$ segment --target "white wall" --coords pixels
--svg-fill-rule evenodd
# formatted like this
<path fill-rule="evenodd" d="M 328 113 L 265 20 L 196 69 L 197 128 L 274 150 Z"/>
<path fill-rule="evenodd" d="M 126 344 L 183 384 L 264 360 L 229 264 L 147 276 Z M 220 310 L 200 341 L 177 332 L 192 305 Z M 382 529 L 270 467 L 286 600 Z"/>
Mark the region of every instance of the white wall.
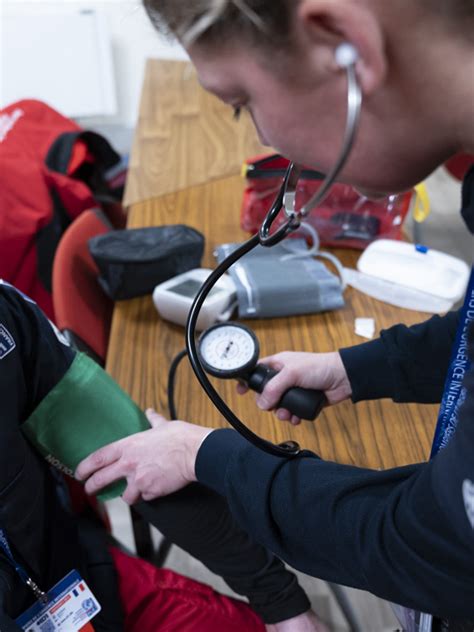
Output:
<path fill-rule="evenodd" d="M 109 124 L 131 128 L 135 125 L 137 115 L 144 68 L 147 57 L 157 57 L 182 59 L 186 58 L 184 51 L 177 44 L 166 41 L 158 36 L 152 27 L 139 0 L 110 0 L 83 2 L 64 0 L 55 2 L 38 0 L 0 0 L 0 11 L 5 15 L 11 12 L 22 15 L 53 14 L 66 11 L 91 8 L 104 12 L 111 39 L 117 91 L 117 114 L 106 118 L 81 121 L 91 125 Z M 0 50 L 3 58 L 14 64 L 8 58 L 8 52 L 2 48 L 0 35 Z"/>

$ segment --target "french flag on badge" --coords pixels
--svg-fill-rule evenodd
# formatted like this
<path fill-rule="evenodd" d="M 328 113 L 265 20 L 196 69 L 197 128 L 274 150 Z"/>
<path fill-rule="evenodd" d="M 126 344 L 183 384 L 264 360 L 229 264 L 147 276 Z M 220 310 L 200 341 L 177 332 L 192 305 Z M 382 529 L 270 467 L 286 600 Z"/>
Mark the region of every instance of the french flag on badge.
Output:
<path fill-rule="evenodd" d="M 72 591 L 75 597 L 79 596 L 79 592 L 83 592 L 85 589 L 85 588 L 82 582 L 78 585 L 79 591 L 75 589 Z"/>

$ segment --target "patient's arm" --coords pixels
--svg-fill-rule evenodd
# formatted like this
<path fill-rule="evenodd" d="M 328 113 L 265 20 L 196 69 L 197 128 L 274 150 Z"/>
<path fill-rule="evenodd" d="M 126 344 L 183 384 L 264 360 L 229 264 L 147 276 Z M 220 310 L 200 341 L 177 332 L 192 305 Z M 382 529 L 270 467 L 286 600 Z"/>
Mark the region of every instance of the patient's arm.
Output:
<path fill-rule="evenodd" d="M 3 357 L 0 361 L 0 376 L 3 391 L 16 393 L 15 397 L 4 398 L 3 407 L 9 405 L 8 418 L 22 424 L 23 433 L 44 457 L 63 472 L 72 476 L 77 464 L 92 452 L 109 443 L 148 428 L 149 424 L 144 414 L 108 375 L 93 361 L 83 354 L 75 353 L 36 305 L 10 286 L 0 284 L 0 352 Z M 120 482 L 102 493 L 102 498 L 108 498 L 122 494 L 125 485 Z M 22 459 L 14 459 L 18 464 Z"/>

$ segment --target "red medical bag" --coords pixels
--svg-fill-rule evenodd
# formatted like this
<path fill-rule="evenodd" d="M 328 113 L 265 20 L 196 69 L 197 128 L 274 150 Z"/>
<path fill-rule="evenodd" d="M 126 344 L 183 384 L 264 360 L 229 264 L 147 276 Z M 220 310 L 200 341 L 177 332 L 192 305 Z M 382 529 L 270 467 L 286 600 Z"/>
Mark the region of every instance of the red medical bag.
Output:
<path fill-rule="evenodd" d="M 458 180 L 462 181 L 468 170 L 473 166 L 474 162 L 474 155 L 470 154 L 456 154 L 445 163 L 445 167 L 452 176 Z"/>
<path fill-rule="evenodd" d="M 208 586 L 167 569 L 157 568 L 143 560 L 132 557 L 113 547 L 111 551 L 117 574 L 125 619 L 124 632 L 265 632 L 265 625 L 246 603 L 220 594 Z"/>
<path fill-rule="evenodd" d="M 48 316 L 54 319 L 51 295 L 51 280 L 52 264 L 57 244 L 66 228 L 80 213 L 103 202 L 115 210 L 121 194 L 111 189 L 106 180 L 106 172 L 120 162 L 120 157 L 103 137 L 92 132 L 84 131 L 75 123 L 41 102 L 25 99 L 0 110 L 0 277 L 9 282 L 35 300 Z"/>
<path fill-rule="evenodd" d="M 312 224 L 318 233 L 322 246 L 343 247 L 363 249 L 372 241 L 379 238 L 401 239 L 402 224 L 409 210 L 412 197 L 412 192 L 387 197 L 381 200 L 372 201 L 359 194 L 349 185 L 335 184 L 322 204 L 308 214 L 304 221 Z M 251 159 L 244 164 L 243 173 L 247 180 L 241 211 L 241 225 L 243 230 L 253 233 L 257 232 L 281 185 L 289 161 L 277 154 Z M 321 185 L 324 176 L 316 171 L 308 169 L 303 171 L 297 187 L 296 205 L 298 209 L 311 198 Z M 286 219 L 282 211 L 279 218 L 280 224 Z"/>

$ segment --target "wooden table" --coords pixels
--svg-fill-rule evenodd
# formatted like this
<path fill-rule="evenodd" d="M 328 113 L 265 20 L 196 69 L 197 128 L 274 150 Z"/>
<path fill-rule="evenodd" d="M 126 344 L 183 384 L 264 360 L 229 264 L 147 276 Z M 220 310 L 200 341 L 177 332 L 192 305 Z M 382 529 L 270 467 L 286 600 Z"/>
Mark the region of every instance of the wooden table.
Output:
<path fill-rule="evenodd" d="M 159 60 L 148 60 L 146 67 L 138 121 L 130 161 L 124 200 L 126 206 L 218 178 L 239 174 L 244 159 L 269 151 L 259 143 L 249 116 L 244 111 L 238 123 L 234 121 L 232 108 L 224 104 L 201 88 L 190 63 Z"/>
<path fill-rule="evenodd" d="M 356 404 L 346 402 L 325 410 L 316 422 L 305 422 L 295 428 L 256 408 L 253 395 L 237 396 L 234 382 L 215 381 L 218 390 L 233 409 L 255 432 L 276 443 L 291 438 L 327 459 L 374 468 L 386 468 L 424 460 L 428 457 L 436 418 L 436 406 L 397 405 L 387 400 Z M 207 237 L 203 266 L 214 267 L 213 248 L 220 243 L 243 240 L 246 236 L 239 227 L 239 214 L 244 182 L 238 175 L 209 178 L 210 182 L 181 188 L 182 181 L 171 178 L 170 188 L 176 186 L 177 190 L 158 197 L 151 173 L 137 186 L 141 176 L 140 164 L 147 172 L 149 154 L 157 142 L 156 155 L 161 153 L 159 137 L 149 131 L 150 142 L 144 130 L 148 129 L 149 121 L 142 118 L 139 122 L 133 154 L 129 185 L 129 199 L 133 199 L 131 191 L 142 196 L 144 201 L 134 201 L 129 210 L 129 227 L 153 226 L 163 224 L 184 223 L 200 230 Z M 184 346 L 184 329 L 160 320 L 152 303 L 151 296 L 116 303 L 106 369 L 142 408 L 151 406 L 167 414 L 166 386 L 169 367 L 173 358 Z M 342 310 L 308 316 L 247 322 L 256 332 L 265 355 L 284 350 L 328 351 L 363 342 L 354 332 L 354 318 L 373 316 L 378 330 L 399 322 L 410 324 L 424 320 L 425 315 L 395 308 L 371 299 L 352 289 L 345 291 L 346 306 Z M 176 402 L 180 418 L 212 427 L 227 427 L 225 422 L 202 391 L 187 362 L 183 361 L 177 375 Z M 352 251 L 335 251 L 345 265 L 354 266 L 360 253 Z M 152 82 L 145 82 L 142 105 L 152 103 L 154 97 L 150 93 Z M 169 113 L 160 116 L 170 116 L 180 103 L 167 94 Z M 185 137 L 178 124 L 178 144 L 185 148 Z M 166 146 L 172 141 L 167 137 L 160 141 Z M 201 119 L 197 114 L 195 122 L 198 126 Z M 224 133 L 224 148 L 229 137 Z M 155 61 L 149 68 L 157 69 Z"/>

